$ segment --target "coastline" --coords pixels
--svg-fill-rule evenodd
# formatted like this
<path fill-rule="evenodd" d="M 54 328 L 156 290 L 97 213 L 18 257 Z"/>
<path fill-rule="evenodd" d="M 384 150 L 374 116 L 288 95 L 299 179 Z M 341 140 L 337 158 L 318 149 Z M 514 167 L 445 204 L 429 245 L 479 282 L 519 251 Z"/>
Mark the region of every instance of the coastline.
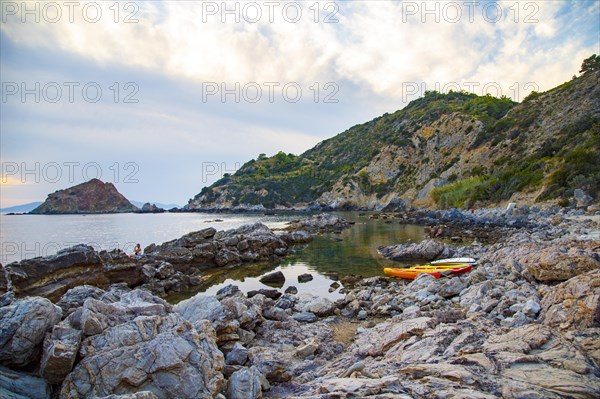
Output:
<path fill-rule="evenodd" d="M 433 257 L 468 256 L 478 258 L 480 266 L 466 275 L 437 279 L 425 274 L 411 282 L 384 277 L 344 280 L 345 297 L 337 302 L 309 295 L 284 293 L 273 300 L 260 293 L 251 297 L 229 285 L 213 296 L 198 295 L 172 306 L 147 291 L 109 284 L 104 289 L 77 286 L 60 296 L 57 306 L 39 297 L 12 298 L 0 308 L 1 324 L 9 326 L 23 325 L 39 305 L 54 315 L 34 332 L 11 327 L 3 330 L 4 346 L 0 348 L 0 362 L 13 370 L 0 369 L 0 385 L 6 387 L 6 374 L 17 376 L 10 388 L 15 392 L 26 382 L 49 392 L 51 383 L 61 386 L 60 397 L 104 395 L 129 392 L 141 397 L 271 398 L 382 397 L 510 397 L 522 397 L 536 391 L 538 397 L 597 397 L 600 393 L 600 260 L 600 241 L 588 238 L 600 230 L 597 215 L 576 215 L 576 211 L 526 209 L 507 216 L 498 210 L 480 210 L 477 215 L 454 210 L 408 214 L 382 213 L 377 216 L 399 223 L 423 222 L 461 225 L 456 234 L 478 227 L 502 231 L 493 242 L 445 242 Z M 110 343 L 115 331 L 141 331 L 142 322 L 162 325 L 158 330 L 146 330 L 149 339 L 131 341 L 117 355 Z M 168 353 L 173 360 L 155 369 L 139 369 L 134 386 L 124 370 L 142 363 L 128 361 L 128 356 L 159 356 L 159 352 Z M 286 234 L 290 243 L 304 241 L 321 230 L 319 223 L 301 223 Z M 19 335 L 37 336 L 25 355 L 10 349 Z M 430 261 L 431 253 L 419 252 L 423 247 L 404 244 L 395 249 Z M 94 364 L 108 360 L 120 365 L 99 380 Z M 157 251 L 158 254 L 198 239 L 198 234 L 181 238 Z M 72 364 L 58 363 L 54 347 L 69 348 Z M 160 376 L 167 368 L 174 377 L 172 381 L 161 380 Z M 194 363 L 189 353 L 197 353 L 204 358 L 203 363 Z M 163 265 L 154 272 L 169 275 L 169 268 Z M 184 377 L 192 372 L 201 379 L 193 382 Z M 192 350 L 181 352 L 182 338 Z M 216 238 L 230 241 L 233 235 L 222 234 Z M 311 233 L 300 233 L 299 227 L 313 228 Z M 340 335 L 339 328 L 357 331 Z M 265 240 L 260 248 L 271 245 L 275 241 Z M 200 342 L 190 337 L 190 333 L 199 334 Z M 203 239 L 218 233 L 205 231 Z M 331 230 L 353 227 L 341 224 Z M 260 236 L 272 234 L 260 228 Z M 124 272 L 115 266 L 110 273 Z"/>

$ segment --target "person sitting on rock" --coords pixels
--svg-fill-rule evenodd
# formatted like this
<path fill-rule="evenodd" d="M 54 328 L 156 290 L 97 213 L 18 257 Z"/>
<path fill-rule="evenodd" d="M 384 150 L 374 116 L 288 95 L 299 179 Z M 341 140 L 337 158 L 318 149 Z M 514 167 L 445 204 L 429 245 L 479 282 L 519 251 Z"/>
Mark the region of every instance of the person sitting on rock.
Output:
<path fill-rule="evenodd" d="M 141 245 L 139 243 L 135 246 L 134 251 L 134 255 L 136 258 L 140 258 L 142 253 Z"/>

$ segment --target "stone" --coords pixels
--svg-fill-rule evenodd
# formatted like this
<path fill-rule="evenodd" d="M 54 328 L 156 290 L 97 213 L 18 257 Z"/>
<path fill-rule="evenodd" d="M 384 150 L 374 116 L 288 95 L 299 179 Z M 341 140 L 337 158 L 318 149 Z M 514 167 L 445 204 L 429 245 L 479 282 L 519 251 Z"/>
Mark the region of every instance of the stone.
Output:
<path fill-rule="evenodd" d="M 213 398 L 221 389 L 224 384 L 222 372 L 224 367 L 223 354 L 217 349 L 215 332 L 208 322 L 199 323 L 195 326 L 177 314 L 171 313 L 167 315 L 139 316 L 122 324 L 108 328 L 97 335 L 87 338 L 82 344 L 81 352 L 82 359 L 64 381 L 60 393 L 60 398 L 104 396 L 114 394 L 134 393 L 138 391 L 151 391 L 159 398 Z"/>
<path fill-rule="evenodd" d="M 238 342 L 236 342 L 233 347 L 227 355 L 226 358 L 226 364 L 231 365 L 244 365 L 248 359 L 248 351 L 243 345 Z"/>
<path fill-rule="evenodd" d="M 52 391 L 50 386 L 44 379 L 30 375 L 26 373 L 12 370 L 0 366 L 0 396 L 4 399 L 52 399 Z"/>
<path fill-rule="evenodd" d="M 360 356 L 381 356 L 393 345 L 425 330 L 434 326 L 435 322 L 434 318 L 424 317 L 421 317 L 399 322 L 387 322 L 381 323 L 370 329 L 360 332 L 353 346 L 357 351 Z"/>
<path fill-rule="evenodd" d="M 313 356 L 315 353 L 319 348 L 319 346 L 317 342 L 316 343 L 314 339 L 309 342 L 301 346 L 296 349 L 295 354 L 297 357 L 304 358 L 311 356 Z"/>
<path fill-rule="evenodd" d="M 418 244 L 413 243 L 405 244 L 401 244 L 379 248 L 378 251 L 381 255 L 389 259 L 400 261 L 413 260 L 422 260 L 429 261 L 434 260 L 437 256 L 441 254 L 444 249 L 444 244 L 438 240 L 427 239 Z"/>
<path fill-rule="evenodd" d="M 242 369 L 233 373 L 229 379 L 228 383 L 227 394 L 227 399 L 261 399 L 262 396 L 261 374 L 257 367 L 252 366 L 252 367 Z"/>
<path fill-rule="evenodd" d="M 580 329 L 600 326 L 600 270 L 596 270 L 574 277 L 553 287 L 544 294 L 541 304 L 542 308 L 542 317 L 544 324 L 564 330 L 569 329 L 576 328 Z"/>
<path fill-rule="evenodd" d="M 334 313 L 335 305 L 330 299 L 323 297 L 319 297 L 311 294 L 305 293 L 307 294 L 301 294 L 297 296 L 298 300 L 294 308 L 296 310 L 300 312 L 309 312 L 321 317 L 328 316 Z"/>
<path fill-rule="evenodd" d="M 312 234 L 322 232 L 333 232 L 340 231 L 351 226 L 352 223 L 336 215 L 323 213 L 323 214 L 316 215 L 306 219 L 289 222 L 285 229 L 289 231 L 304 231 Z"/>
<path fill-rule="evenodd" d="M 162 280 L 167 278 L 173 275 L 175 272 L 173 265 L 167 262 L 162 262 L 156 267 L 157 273 L 157 277 Z"/>
<path fill-rule="evenodd" d="M 259 279 L 259 281 L 265 284 L 278 284 L 279 286 L 283 285 L 284 282 L 285 284 L 285 277 L 281 271 L 275 271 L 277 272 L 270 273 L 263 276 Z"/>
<path fill-rule="evenodd" d="M 78 353 L 81 341 L 82 335 L 81 331 L 65 326 L 59 324 L 54 327 L 51 334 L 47 335 L 44 341 L 43 348 L 43 353 L 40 365 L 40 373 L 47 381 L 53 384 L 60 384 L 72 369 Z"/>
<path fill-rule="evenodd" d="M 60 299 L 56 304 L 58 306 L 63 310 L 63 318 L 69 315 L 84 304 L 85 300 L 89 298 L 100 299 L 105 293 L 105 291 L 99 288 L 89 285 L 83 285 L 69 289 Z"/>
<path fill-rule="evenodd" d="M 292 315 L 293 319 L 299 322 L 310 323 L 317 322 L 318 318 L 314 313 L 310 312 L 299 312 L 301 313 L 296 313 Z"/>
<path fill-rule="evenodd" d="M 541 308 L 540 304 L 536 301 L 531 299 L 529 299 L 525 304 L 522 310 L 525 315 L 532 318 L 536 317 L 539 312 L 540 312 Z"/>
<path fill-rule="evenodd" d="M 48 299 L 37 297 L 29 297 L 15 301 L 8 305 L 0 308 L 0 360 L 4 365 L 23 367 L 39 359 L 41 345 L 46 333 L 61 320 L 62 314 L 61 308 L 51 303 Z"/>
<path fill-rule="evenodd" d="M 313 279 L 313 277 L 311 274 L 307 273 L 303 274 L 302 274 L 297 277 L 299 283 L 303 283 L 314 280 Z"/>
<path fill-rule="evenodd" d="M 140 391 L 142 392 L 137 392 L 129 394 L 117 395 L 111 395 L 100 397 L 96 397 L 93 399 L 158 399 L 156 395 L 152 392 L 148 391 Z"/>
<path fill-rule="evenodd" d="M 248 299 L 249 298 L 251 298 L 257 295 L 263 295 L 268 298 L 276 300 L 277 299 L 282 295 L 282 293 L 275 289 L 261 289 L 257 290 L 252 290 L 247 292 Z"/>
<path fill-rule="evenodd" d="M 291 351 L 280 350 L 271 347 L 255 346 L 248 350 L 249 364 L 256 367 L 260 373 L 264 375 L 270 383 L 289 381 L 293 376 L 287 368 L 293 364 L 292 360 L 293 354 Z"/>
<path fill-rule="evenodd" d="M 216 299 L 220 300 L 224 298 L 240 294 L 241 292 L 238 286 L 230 284 L 218 290 L 216 294 Z"/>
<path fill-rule="evenodd" d="M 466 278 L 456 277 L 452 277 L 444 282 L 437 291 L 437 294 L 444 298 L 451 298 L 455 296 L 460 294 L 468 285 Z"/>
<path fill-rule="evenodd" d="M 78 245 L 58 251 L 56 255 L 43 258 L 39 257 L 24 260 L 11 264 L 9 272 L 16 296 L 41 296 L 57 302 L 68 289 L 81 285 L 90 284 L 99 287 L 108 287 L 109 281 L 104 273 L 102 261 L 94 249 L 87 245 Z"/>
<path fill-rule="evenodd" d="M 537 280 L 543 282 L 547 282 L 564 281 L 581 274 L 596 269 L 600 269 L 600 258 L 596 252 L 577 248 L 570 248 L 566 253 L 555 247 L 551 247 L 538 252 L 531 253 L 519 261 L 524 264 L 531 275 Z"/>
<path fill-rule="evenodd" d="M 297 294 L 298 292 L 298 291 L 297 287 L 293 286 L 288 286 L 284 292 L 286 294 Z"/>

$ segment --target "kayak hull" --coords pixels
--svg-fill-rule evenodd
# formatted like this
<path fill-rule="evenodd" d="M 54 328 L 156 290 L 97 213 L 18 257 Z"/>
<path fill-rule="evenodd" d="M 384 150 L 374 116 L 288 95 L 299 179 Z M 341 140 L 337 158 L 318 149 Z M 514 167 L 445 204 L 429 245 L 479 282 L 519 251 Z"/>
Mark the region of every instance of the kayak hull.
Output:
<path fill-rule="evenodd" d="M 452 275 L 465 273 L 472 270 L 473 265 L 462 265 L 464 266 L 449 268 L 443 268 L 420 266 L 409 268 L 384 268 L 384 273 L 391 276 L 407 279 L 415 279 L 419 275 L 425 273 L 430 275 L 437 279 L 446 275 Z"/>
<path fill-rule="evenodd" d="M 442 259 L 430 262 L 431 265 L 439 266 L 440 265 L 451 265 L 464 264 L 477 265 L 477 260 L 470 258 L 462 257 L 464 258 L 452 258 Z"/>

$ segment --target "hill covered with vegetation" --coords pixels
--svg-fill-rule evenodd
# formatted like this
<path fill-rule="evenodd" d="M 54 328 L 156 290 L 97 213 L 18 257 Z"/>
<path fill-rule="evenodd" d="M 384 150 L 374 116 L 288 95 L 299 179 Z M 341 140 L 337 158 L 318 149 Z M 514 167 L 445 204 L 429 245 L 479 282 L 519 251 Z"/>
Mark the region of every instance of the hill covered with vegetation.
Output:
<path fill-rule="evenodd" d="M 226 175 L 190 200 L 186 209 L 314 208 L 335 209 L 393 209 L 409 204 L 439 207 L 469 207 L 496 204 L 508 200 L 531 202 L 551 200 L 566 201 L 578 187 L 598 199 L 600 183 L 600 70 L 588 67 L 583 75 L 544 93 L 532 93 L 519 104 L 506 97 L 479 96 L 464 92 L 429 92 L 395 113 L 387 113 L 368 122 L 354 126 L 299 155 L 280 152 L 270 157 L 263 155 L 244 164 L 234 175 Z"/>

